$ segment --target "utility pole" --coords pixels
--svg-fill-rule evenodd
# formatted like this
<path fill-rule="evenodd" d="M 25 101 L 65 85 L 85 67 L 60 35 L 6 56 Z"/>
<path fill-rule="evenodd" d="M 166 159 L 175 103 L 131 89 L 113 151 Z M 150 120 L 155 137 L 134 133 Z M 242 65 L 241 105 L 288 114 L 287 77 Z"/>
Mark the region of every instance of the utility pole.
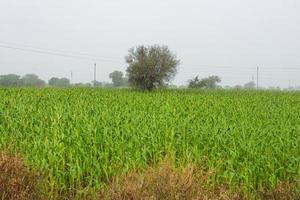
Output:
<path fill-rule="evenodd" d="M 71 78 L 70 83 L 72 86 L 73 80 L 73 72 L 71 70 Z"/>
<path fill-rule="evenodd" d="M 257 65 L 257 89 L 259 89 L 259 67 Z"/>
<path fill-rule="evenodd" d="M 95 62 L 94 67 L 94 83 L 93 85 L 95 88 L 96 84 L 96 67 L 97 67 Z"/>

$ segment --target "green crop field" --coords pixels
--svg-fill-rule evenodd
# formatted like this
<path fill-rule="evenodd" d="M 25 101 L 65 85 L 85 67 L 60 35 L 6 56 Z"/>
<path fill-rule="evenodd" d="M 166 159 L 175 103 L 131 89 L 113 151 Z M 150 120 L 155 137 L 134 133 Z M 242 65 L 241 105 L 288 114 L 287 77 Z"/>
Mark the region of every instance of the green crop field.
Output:
<path fill-rule="evenodd" d="M 25 159 L 29 167 L 43 173 L 43 179 L 49 193 L 53 193 L 58 187 L 62 192 L 74 187 L 79 192 L 84 190 L 100 188 L 110 181 L 112 177 L 137 169 L 141 169 L 155 164 L 166 157 L 171 156 L 175 159 L 175 166 L 180 167 L 191 163 L 208 171 L 211 170 L 215 172 L 209 179 L 212 184 L 227 184 L 233 188 L 241 188 L 243 193 L 255 197 L 257 190 L 273 190 L 279 182 L 295 184 L 295 189 L 299 191 L 300 169 L 300 93 L 296 92 L 236 91 L 217 91 L 171 90 L 148 93 L 126 90 L 82 89 L 51 89 L 0 89 L 0 150 L 20 153 Z"/>

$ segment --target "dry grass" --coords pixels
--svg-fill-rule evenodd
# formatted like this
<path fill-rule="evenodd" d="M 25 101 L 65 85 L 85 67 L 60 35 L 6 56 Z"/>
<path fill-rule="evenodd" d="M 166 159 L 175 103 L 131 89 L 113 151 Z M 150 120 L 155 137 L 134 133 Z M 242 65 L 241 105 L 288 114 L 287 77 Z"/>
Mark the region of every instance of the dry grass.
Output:
<path fill-rule="evenodd" d="M 11 200 L 20 200 L 39 199 L 37 193 L 37 183 L 38 178 L 36 174 L 28 170 L 24 165 L 24 163 L 20 156 L 13 155 L 2 153 L 0 153 L 0 199 Z"/>
<path fill-rule="evenodd" d="M 278 183 L 277 186 L 274 191 L 268 192 L 263 192 L 259 195 L 261 199 L 272 200 L 300 200 L 300 195 L 295 192 L 296 184 L 288 183 Z"/>
<path fill-rule="evenodd" d="M 100 199 L 113 200 L 228 200 L 251 199 L 274 200 L 300 200 L 299 193 L 295 193 L 296 184 L 288 183 L 279 183 L 274 191 L 265 191 L 258 193 L 254 196 L 248 196 L 247 194 L 240 192 L 238 188 L 232 188 L 235 192 L 231 192 L 230 187 L 225 185 L 217 186 L 212 186 L 209 182 L 209 178 L 212 174 L 212 172 L 206 172 L 194 166 L 189 166 L 180 170 L 173 167 L 167 160 L 154 167 L 148 167 L 145 171 L 139 172 L 131 172 L 124 176 L 115 177 L 107 187 L 100 192 Z"/>
<path fill-rule="evenodd" d="M 211 173 L 202 173 L 202 171 L 192 166 L 187 167 L 181 170 L 175 170 L 169 162 L 164 162 L 154 168 L 149 168 L 143 172 L 132 172 L 123 177 L 115 178 L 113 180 L 108 186 L 108 187 L 100 192 L 101 199 L 118 200 L 135 200 L 139 199 L 148 200 L 185 200 L 220 199 L 224 200 L 231 199 L 241 199 L 240 195 L 231 195 L 226 187 L 215 188 L 209 187 L 208 178 Z"/>

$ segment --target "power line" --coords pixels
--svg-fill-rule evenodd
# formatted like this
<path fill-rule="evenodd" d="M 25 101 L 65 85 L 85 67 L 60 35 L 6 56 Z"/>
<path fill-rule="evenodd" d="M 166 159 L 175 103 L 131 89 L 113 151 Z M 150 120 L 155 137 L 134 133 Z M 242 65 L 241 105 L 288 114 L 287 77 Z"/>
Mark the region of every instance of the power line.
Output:
<path fill-rule="evenodd" d="M 216 69 L 220 70 L 221 67 L 223 71 L 224 70 L 253 70 L 253 66 L 237 65 L 228 65 L 224 66 L 218 65 L 189 65 L 181 64 L 181 66 L 188 67 L 189 70 L 195 70 L 205 68 L 211 68 L 209 69 L 204 69 L 207 70 L 211 70 Z M 285 66 L 287 67 L 279 66 L 262 66 L 264 67 L 260 70 L 266 71 L 281 70 L 285 71 L 286 70 L 300 70 L 300 65 L 298 66 Z"/>
<path fill-rule="evenodd" d="M 97 66 L 95 62 L 94 67 L 94 88 L 96 85 L 96 68 Z"/>
<path fill-rule="evenodd" d="M 20 44 L 11 42 L 4 42 L 0 41 L 0 44 L 4 45 L 9 46 L 13 45 L 14 47 L 25 48 L 23 47 L 27 48 L 39 50 L 50 52 L 57 52 L 61 53 L 75 55 L 73 54 L 80 56 L 95 58 L 100 58 L 99 56 L 91 54 L 85 53 L 74 52 L 63 50 L 52 49 L 43 47 L 40 47 L 29 45 Z M 105 57 L 101 57 L 102 59 L 106 59 L 115 60 L 110 58 Z"/>
<path fill-rule="evenodd" d="M 94 61 L 107 62 L 112 62 L 121 64 L 119 63 L 121 62 L 117 62 L 112 60 L 97 58 L 93 58 L 85 56 L 75 55 L 61 53 L 45 51 L 40 50 L 32 49 L 17 47 L 16 47 L 5 45 L 0 44 L 0 48 L 3 48 L 17 50 L 27 52 L 37 53 L 41 54 L 52 55 L 56 56 L 72 58 L 86 60 Z"/>
<path fill-rule="evenodd" d="M 29 52 L 36 53 L 52 55 L 72 58 L 81 59 L 94 61 L 109 62 L 122 63 L 115 60 L 102 57 L 101 58 L 91 54 L 70 52 L 67 51 L 57 50 L 46 48 L 39 47 L 28 45 L 21 45 L 16 43 L 6 42 L 1 42 L 0 40 L 0 47 L 3 48 L 11 49 Z M 214 66 L 208 65 L 204 65 L 186 64 L 182 63 L 182 66 L 189 67 L 193 67 L 188 70 L 197 70 L 200 68 L 208 67 L 212 69 L 215 69 L 222 68 L 222 70 L 231 70 L 231 68 L 234 68 L 234 70 L 244 71 L 248 70 L 251 71 L 252 66 L 243 66 L 243 68 L 237 69 L 237 67 L 241 67 L 242 66 L 237 66 L 229 65 L 225 66 L 215 65 Z M 300 70 L 300 65 L 298 66 L 292 66 L 294 67 L 289 66 L 278 68 L 280 66 L 274 67 L 268 66 L 264 66 L 262 70 L 265 71 L 272 70 Z M 210 71 L 212 70 L 205 69 L 201 69 L 202 71 L 205 70 Z M 24 46 L 22 47 L 17 47 L 19 46 Z M 10 46 L 13 45 L 15 46 Z M 28 48 L 23 48 L 26 47 Z"/>

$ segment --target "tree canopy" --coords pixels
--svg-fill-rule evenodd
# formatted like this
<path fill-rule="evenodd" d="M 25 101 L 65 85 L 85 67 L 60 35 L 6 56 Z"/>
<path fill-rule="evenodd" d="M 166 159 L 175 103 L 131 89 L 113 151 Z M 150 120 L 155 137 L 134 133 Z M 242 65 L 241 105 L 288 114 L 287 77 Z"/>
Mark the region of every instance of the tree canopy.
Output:
<path fill-rule="evenodd" d="M 200 79 L 199 80 L 199 76 L 196 76 L 196 77 L 190 80 L 189 81 L 189 88 L 200 88 L 213 89 L 217 88 L 217 83 L 221 82 L 221 78 L 217 76 L 210 76 L 206 78 Z"/>
<path fill-rule="evenodd" d="M 46 85 L 45 81 L 41 80 L 37 75 L 33 74 L 28 74 L 24 75 L 20 81 L 20 85 L 22 86 L 31 87 L 42 87 Z"/>
<path fill-rule="evenodd" d="M 109 78 L 112 79 L 112 80 L 114 87 L 118 87 L 127 85 L 127 80 L 124 76 L 123 78 L 123 72 L 119 71 L 113 71 L 113 72 L 109 74 Z"/>
<path fill-rule="evenodd" d="M 60 78 L 52 77 L 50 80 L 49 78 L 48 85 L 56 87 L 66 87 L 70 86 L 70 80 L 67 78 Z"/>
<path fill-rule="evenodd" d="M 0 75 L 0 86 L 9 87 L 13 87 L 18 86 L 18 85 L 20 82 L 20 76 L 18 75 L 12 74 L 8 74 L 6 75 Z"/>
<path fill-rule="evenodd" d="M 252 82 L 249 82 L 245 84 L 244 83 L 244 88 L 247 89 L 253 89 L 257 86 L 256 85 L 254 81 L 250 81 Z"/>
<path fill-rule="evenodd" d="M 127 57 L 126 55 L 126 61 L 129 65 L 127 69 L 128 79 L 129 83 L 133 86 L 139 88 L 143 90 L 152 90 L 157 87 L 162 86 L 166 83 L 170 81 L 176 75 L 177 71 L 177 67 L 180 62 L 176 57 L 176 55 L 169 50 L 167 46 L 162 46 L 154 45 L 152 46 L 140 46 L 130 49 Z"/>
<path fill-rule="evenodd" d="M 18 87 L 16 86 L 23 87 L 41 87 L 46 85 L 47 84 L 36 75 L 34 74 L 27 74 L 21 78 L 19 75 L 12 74 L 8 74 L 6 75 L 0 75 L 0 86 L 7 87 Z"/>

